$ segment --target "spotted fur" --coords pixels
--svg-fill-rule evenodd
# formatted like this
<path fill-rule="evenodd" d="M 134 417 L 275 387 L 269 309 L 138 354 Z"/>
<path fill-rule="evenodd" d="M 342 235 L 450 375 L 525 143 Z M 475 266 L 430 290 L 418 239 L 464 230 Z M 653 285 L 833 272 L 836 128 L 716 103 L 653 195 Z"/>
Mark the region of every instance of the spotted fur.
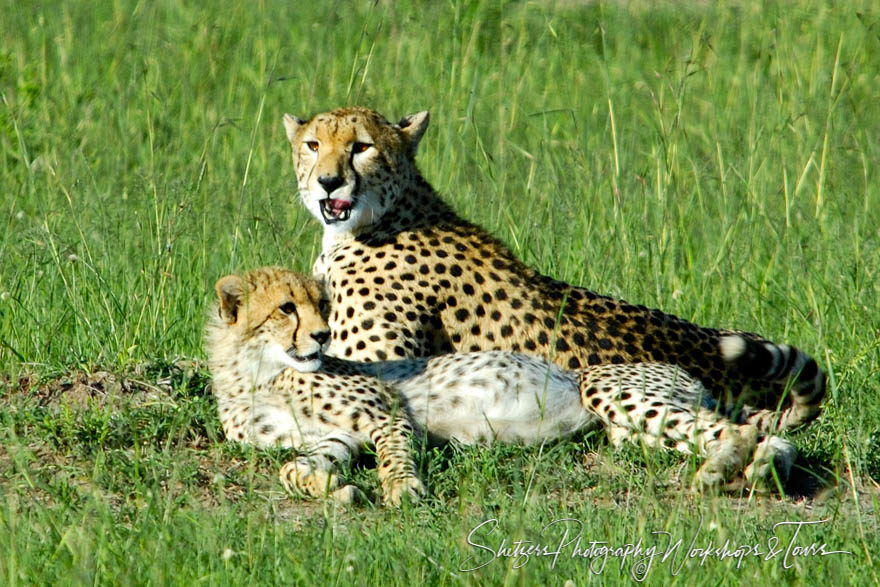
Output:
<path fill-rule="evenodd" d="M 758 484 L 769 477 L 769 462 L 786 478 L 795 452 L 786 441 L 764 439 L 758 446 L 759 434 L 753 425 L 736 423 L 718 414 L 703 385 L 674 366 L 661 364 L 606 365 L 570 372 L 535 357 L 503 351 L 446 354 L 430 358 L 364 363 L 330 357 L 320 358 L 320 347 L 327 337 L 327 327 L 317 306 L 318 283 L 308 278 L 278 268 L 263 268 L 240 278 L 232 275 L 218 281 L 219 310 L 208 326 L 206 339 L 220 418 L 227 438 L 262 446 L 292 446 L 302 455 L 282 468 L 281 479 L 287 488 L 313 496 L 330 491 L 340 500 L 350 500 L 357 492 L 339 479 L 337 465 L 351 458 L 363 443 L 375 444 L 380 463 L 379 474 L 388 501 L 396 504 L 404 493 L 416 498 L 422 491 L 405 441 L 414 427 L 436 441 L 454 440 L 464 444 L 537 443 L 557 439 L 604 423 L 615 445 L 625 438 L 698 455 L 706 459 L 693 482 L 698 488 L 729 485 L 744 472 L 749 483 Z"/>
<path fill-rule="evenodd" d="M 364 362 L 430 356 L 455 351 L 513 350 L 545 359 L 572 370 L 594 365 L 657 362 L 676 365 L 701 382 L 715 398 L 731 407 L 733 417 L 756 425 L 763 434 L 803 425 L 818 415 L 825 392 L 825 375 L 814 360 L 796 348 L 772 343 L 755 334 L 697 326 L 670 314 L 612 298 L 544 276 L 523 264 L 506 246 L 479 227 L 457 216 L 424 179 L 415 165 L 415 152 L 428 124 L 428 112 L 419 112 L 393 125 L 372 109 L 352 107 L 319 114 L 307 121 L 284 115 L 301 200 L 324 227 L 322 252 L 315 262 L 312 273 L 322 281 L 334 308 L 329 318 L 332 334 L 328 354 Z"/>
<path fill-rule="evenodd" d="M 416 500 L 424 491 L 408 449 L 412 428 L 392 395 L 373 378 L 351 374 L 345 388 L 317 370 L 321 366 L 320 352 L 330 333 L 319 309 L 320 290 L 315 281 L 278 268 L 265 268 L 241 277 L 230 275 L 217 281 L 218 306 L 206 329 L 206 344 L 220 419 L 227 438 L 261 447 L 278 446 L 295 448 L 299 455 L 280 470 L 281 481 L 289 491 L 312 496 L 331 494 L 341 501 L 352 501 L 358 492 L 343 483 L 335 469 L 356 454 L 365 443 L 376 448 L 379 475 L 386 503 L 397 504 L 406 496 Z"/>

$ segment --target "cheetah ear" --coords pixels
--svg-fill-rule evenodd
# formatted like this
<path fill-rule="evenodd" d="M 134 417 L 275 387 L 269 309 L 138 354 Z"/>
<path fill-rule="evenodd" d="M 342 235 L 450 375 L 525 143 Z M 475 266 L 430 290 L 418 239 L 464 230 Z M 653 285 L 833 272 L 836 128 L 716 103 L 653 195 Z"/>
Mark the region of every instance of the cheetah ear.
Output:
<path fill-rule="evenodd" d="M 397 125 L 407 139 L 411 152 L 415 151 L 424 133 L 428 126 L 429 120 L 429 111 L 425 110 L 417 113 L 406 116 L 400 120 Z"/>
<path fill-rule="evenodd" d="M 230 323 L 234 323 L 237 319 L 239 309 L 242 305 L 245 292 L 245 284 L 241 278 L 235 275 L 229 275 L 222 278 L 216 283 L 215 288 L 219 302 L 219 313 L 220 317 Z"/>
<path fill-rule="evenodd" d="M 306 123 L 307 121 L 290 115 L 290 114 L 285 113 L 283 117 L 283 122 L 288 140 L 292 145 L 295 139 L 296 133 L 300 127 Z"/>

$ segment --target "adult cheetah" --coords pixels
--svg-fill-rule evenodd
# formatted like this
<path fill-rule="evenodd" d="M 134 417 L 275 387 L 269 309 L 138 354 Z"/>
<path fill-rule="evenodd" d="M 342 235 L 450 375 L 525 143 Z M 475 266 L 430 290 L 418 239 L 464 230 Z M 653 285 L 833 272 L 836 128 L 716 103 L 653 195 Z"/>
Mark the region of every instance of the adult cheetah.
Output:
<path fill-rule="evenodd" d="M 290 145 L 300 198 L 324 228 L 322 252 L 312 267 L 332 302 L 330 355 L 365 361 L 428 356 L 455 351 L 512 350 L 548 359 L 568 370 L 603 364 L 659 362 L 677 365 L 702 382 L 716 398 L 735 406 L 742 418 L 768 433 L 804 424 L 817 416 L 825 393 L 825 375 L 814 360 L 796 348 L 770 342 L 755 334 L 701 327 L 660 311 L 608 297 L 549 278 L 521 263 L 507 247 L 483 229 L 459 217 L 423 179 L 415 163 L 416 149 L 428 125 L 428 112 L 418 112 L 393 125 L 371 108 L 345 107 L 304 120 L 285 115 L 283 120 Z"/>
<path fill-rule="evenodd" d="M 366 442 L 376 446 L 385 501 L 397 505 L 405 495 L 415 500 L 425 492 L 410 455 L 408 438 L 414 427 L 437 440 L 454 440 L 466 444 L 501 442 L 536 443 L 563 437 L 602 422 L 616 446 L 625 440 L 638 440 L 706 458 L 693 480 L 696 489 L 746 483 L 762 486 L 771 478 L 771 464 L 780 478 L 786 479 L 796 452 L 790 443 L 772 435 L 759 443 L 756 426 L 737 424 L 718 414 L 703 385 L 670 364 L 601 365 L 571 373 L 539 358 L 503 351 L 446 354 L 437 357 L 361 364 L 320 354 L 330 332 L 318 306 L 319 286 L 314 280 L 283 269 L 271 267 L 221 278 L 215 286 L 218 303 L 206 329 L 206 344 L 220 418 L 226 438 L 263 447 L 280 445 L 297 449 L 300 454 L 281 469 L 281 479 L 287 490 L 312 496 L 330 495 L 341 501 L 352 501 L 358 492 L 339 478 L 338 465 L 352 458 Z"/>

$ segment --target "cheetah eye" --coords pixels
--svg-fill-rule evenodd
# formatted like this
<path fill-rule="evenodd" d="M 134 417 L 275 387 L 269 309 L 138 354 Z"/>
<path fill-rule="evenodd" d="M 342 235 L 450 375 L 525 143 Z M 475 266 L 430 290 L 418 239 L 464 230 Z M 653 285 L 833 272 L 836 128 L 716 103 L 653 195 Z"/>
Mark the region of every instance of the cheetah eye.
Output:
<path fill-rule="evenodd" d="M 306 141 L 305 143 L 309 150 L 313 152 L 317 152 L 319 148 L 319 143 L 316 141 Z"/>
<path fill-rule="evenodd" d="M 328 312 L 329 308 L 329 303 L 327 299 L 322 299 L 319 301 L 318 306 L 319 312 L 323 315 L 324 315 Z"/>
<path fill-rule="evenodd" d="M 354 142 L 351 147 L 354 154 L 364 153 L 373 146 L 371 143 Z"/>
<path fill-rule="evenodd" d="M 279 309 L 282 313 L 290 315 L 296 313 L 296 308 L 295 304 L 291 302 L 287 302 L 279 307 Z"/>

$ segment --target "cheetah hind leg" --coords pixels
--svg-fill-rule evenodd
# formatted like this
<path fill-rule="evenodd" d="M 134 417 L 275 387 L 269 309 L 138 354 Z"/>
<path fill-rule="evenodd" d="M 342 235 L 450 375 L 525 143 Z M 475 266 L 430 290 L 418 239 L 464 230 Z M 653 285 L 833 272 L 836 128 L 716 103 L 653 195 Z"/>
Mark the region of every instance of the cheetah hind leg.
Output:
<path fill-rule="evenodd" d="M 792 444 L 778 437 L 767 437 L 758 442 L 760 430 L 753 424 L 737 424 L 711 410 L 700 405 L 705 390 L 694 380 L 670 366 L 657 364 L 635 364 L 628 366 L 603 366 L 586 369 L 581 373 L 580 386 L 582 405 L 601 419 L 605 425 L 612 444 L 616 447 L 627 441 L 639 442 L 651 447 L 666 447 L 685 454 L 696 454 L 705 460 L 693 478 L 693 486 L 697 491 L 712 488 L 733 491 L 752 486 L 759 490 L 770 489 L 777 480 L 784 485 L 797 452 Z M 653 375 L 653 383 L 648 382 L 645 375 Z"/>
<path fill-rule="evenodd" d="M 756 434 L 752 434 L 751 430 L 739 431 L 735 425 L 722 429 L 719 439 L 714 439 L 710 444 L 697 451 L 698 455 L 705 458 L 692 479 L 692 489 L 698 492 L 714 489 L 725 491 L 737 491 L 745 486 L 742 473 L 749 456 L 753 451 Z M 645 431 L 637 431 L 617 425 L 613 425 L 608 428 L 608 436 L 613 446 L 618 449 L 625 443 L 641 443 L 648 447 L 657 448 L 671 448 L 683 454 L 694 455 L 694 443 L 686 440 L 674 440 L 669 437 L 659 437 Z M 747 429 L 752 427 L 742 426 Z"/>
<path fill-rule="evenodd" d="M 767 436 L 757 442 L 758 434 L 754 426 L 748 425 L 737 426 L 729 423 L 719 422 L 722 427 L 719 438 L 704 438 L 704 446 L 697 452 L 705 459 L 694 477 L 692 487 L 698 491 L 716 488 L 726 491 L 737 491 L 747 487 L 762 494 L 786 485 L 792 467 L 797 457 L 797 450 L 791 442 L 776 436 Z M 640 442 L 649 447 L 672 448 L 683 454 L 694 454 L 695 443 L 682 439 L 662 438 L 643 431 L 637 431 L 618 425 L 609 425 L 608 434 L 611 443 L 616 449 L 628 442 Z"/>
<path fill-rule="evenodd" d="M 702 406 L 705 390 L 699 382 L 673 366 L 659 363 L 626 365 L 605 365 L 583 369 L 579 382 L 582 406 L 602 419 L 614 447 L 628 440 L 643 442 L 646 446 L 671 448 L 686 454 L 694 453 L 705 459 L 693 480 L 694 489 L 706 489 L 712 487 L 736 489 L 728 482 L 743 471 L 754 449 L 757 437 L 757 429 L 750 425 L 738 426 Z"/>
<path fill-rule="evenodd" d="M 703 449 L 706 459 L 695 476 L 693 486 L 696 491 L 716 486 L 726 491 L 735 491 L 746 488 L 759 493 L 767 493 L 777 488 L 781 490 L 788 480 L 792 466 L 797 457 L 797 450 L 791 442 L 776 436 L 768 436 L 760 438 L 757 427 L 751 424 L 734 425 L 721 419 L 716 426 L 723 426 L 720 437 L 707 441 Z"/>
<path fill-rule="evenodd" d="M 741 474 L 754 453 L 757 440 L 758 431 L 753 425 L 734 425 L 724 422 L 718 422 L 714 428 L 720 427 L 720 434 L 715 430 L 708 431 L 701 452 L 706 458 L 696 473 L 692 482 L 692 488 L 698 492 L 713 488 L 719 488 L 724 491 L 736 491 L 745 487 L 746 481 Z"/>
<path fill-rule="evenodd" d="M 356 486 L 344 484 L 341 479 L 334 471 L 334 465 L 327 457 L 320 455 L 311 456 L 300 456 L 282 466 L 279 475 L 282 485 L 290 494 L 316 498 L 328 496 L 336 502 L 342 504 L 349 504 L 365 500 L 361 491 Z"/>
<path fill-rule="evenodd" d="M 724 491 L 736 491 L 742 489 L 745 485 L 742 473 L 746 463 L 754 448 L 756 436 L 752 431 L 750 426 L 741 426 L 746 430 L 740 431 L 736 425 L 722 428 L 718 438 L 712 438 L 710 442 L 701 448 L 695 443 L 681 438 L 677 440 L 668 435 L 658 436 L 643 430 L 639 431 L 617 425 L 609 425 L 608 430 L 609 441 L 616 449 L 627 443 L 640 443 L 650 448 L 673 449 L 680 453 L 689 455 L 693 454 L 696 447 L 698 455 L 705 458 L 692 479 L 692 489 L 698 492 L 716 489 Z"/>

